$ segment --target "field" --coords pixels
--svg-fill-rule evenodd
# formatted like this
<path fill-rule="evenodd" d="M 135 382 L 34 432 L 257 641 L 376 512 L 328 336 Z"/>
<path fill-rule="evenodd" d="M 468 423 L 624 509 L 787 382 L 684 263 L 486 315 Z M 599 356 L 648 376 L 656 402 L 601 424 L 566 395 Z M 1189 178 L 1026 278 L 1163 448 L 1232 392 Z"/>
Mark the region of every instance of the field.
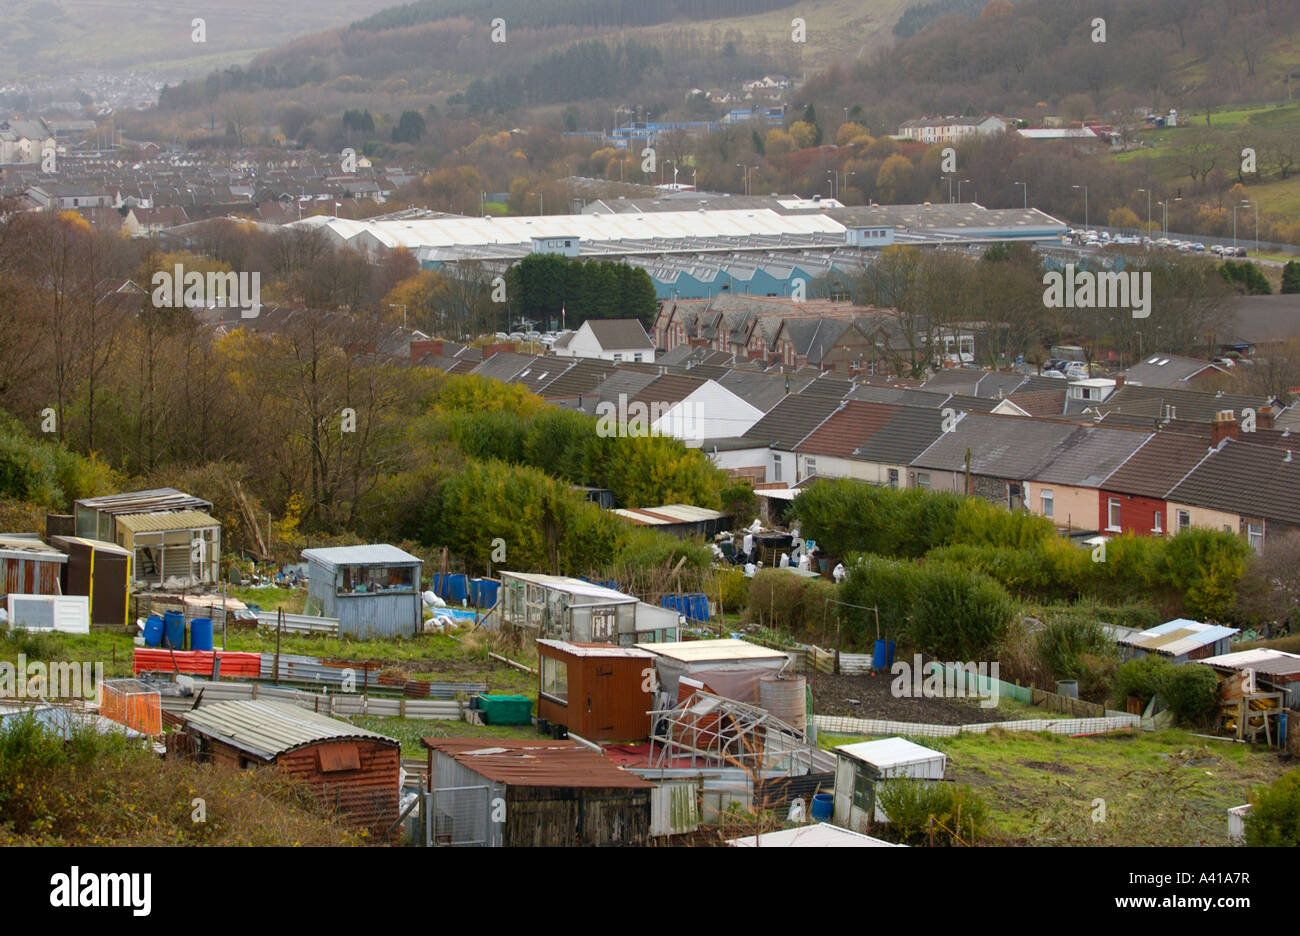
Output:
<path fill-rule="evenodd" d="M 1247 802 L 1251 788 L 1274 781 L 1292 766 L 1274 753 L 1225 740 L 1207 739 L 1179 730 L 1074 738 L 1044 734 L 994 732 L 916 741 L 948 754 L 947 778 L 972 787 L 987 800 L 998 844 L 1062 846 L 1095 845 L 1159 846 L 1228 845 L 1226 809 Z M 821 735 L 818 744 L 824 748 L 863 739 Z"/>

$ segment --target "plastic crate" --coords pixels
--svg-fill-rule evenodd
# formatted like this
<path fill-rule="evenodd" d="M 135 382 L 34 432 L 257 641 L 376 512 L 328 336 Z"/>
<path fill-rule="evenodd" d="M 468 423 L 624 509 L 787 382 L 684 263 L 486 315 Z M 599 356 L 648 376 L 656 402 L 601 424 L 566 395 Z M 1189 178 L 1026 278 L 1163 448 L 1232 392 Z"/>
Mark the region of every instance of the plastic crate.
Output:
<path fill-rule="evenodd" d="M 532 701 L 529 697 L 521 695 L 494 695 L 480 694 L 478 698 L 480 711 L 486 723 L 490 725 L 527 725 L 532 723 Z"/>

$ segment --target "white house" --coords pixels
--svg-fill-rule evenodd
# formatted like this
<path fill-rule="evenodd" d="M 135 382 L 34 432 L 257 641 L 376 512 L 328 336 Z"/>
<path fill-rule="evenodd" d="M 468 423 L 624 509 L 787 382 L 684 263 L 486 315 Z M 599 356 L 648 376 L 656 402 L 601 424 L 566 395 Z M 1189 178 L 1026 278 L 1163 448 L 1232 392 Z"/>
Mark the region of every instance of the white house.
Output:
<path fill-rule="evenodd" d="M 551 349 L 556 356 L 591 358 L 617 361 L 650 362 L 654 360 L 654 346 L 642 323 L 635 319 L 588 319 L 576 331 L 555 343 Z"/>
<path fill-rule="evenodd" d="M 1009 127 L 1008 122 L 994 115 L 986 115 L 979 117 L 924 117 L 905 122 L 900 127 L 897 135 L 907 139 L 918 140 L 927 143 L 953 143 L 976 136 L 988 136 L 999 133 L 1006 132 Z"/>

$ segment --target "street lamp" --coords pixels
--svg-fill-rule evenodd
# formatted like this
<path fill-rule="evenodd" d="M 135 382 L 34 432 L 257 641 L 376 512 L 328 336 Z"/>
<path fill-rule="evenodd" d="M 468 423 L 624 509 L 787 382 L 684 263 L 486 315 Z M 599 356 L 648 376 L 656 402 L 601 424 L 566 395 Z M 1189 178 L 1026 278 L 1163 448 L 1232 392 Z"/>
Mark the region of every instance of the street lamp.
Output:
<path fill-rule="evenodd" d="M 1147 246 L 1149 250 L 1151 219 L 1151 214 L 1152 194 L 1150 189 L 1140 188 L 1139 187 L 1138 192 L 1145 192 L 1148 196 L 1148 221 L 1146 231 L 1146 241 L 1148 242 Z"/>
<path fill-rule="evenodd" d="M 941 176 L 941 181 L 946 178 L 948 183 L 949 204 L 951 204 L 953 200 L 952 181 L 952 177 L 950 174 L 946 176 Z"/>
<path fill-rule="evenodd" d="M 1089 228 L 1088 207 L 1088 190 L 1086 185 L 1072 185 L 1072 189 L 1081 189 L 1084 191 L 1085 199 L 1085 230 Z"/>
<path fill-rule="evenodd" d="M 969 179 L 962 180 L 958 180 L 957 198 L 958 203 L 961 203 L 961 185 L 964 183 L 968 183 L 972 181 Z"/>
<path fill-rule="evenodd" d="M 1167 207 L 1169 202 L 1182 200 L 1180 196 L 1173 199 L 1166 199 L 1161 202 L 1163 210 L 1162 221 L 1162 237 L 1167 238 Z"/>
<path fill-rule="evenodd" d="M 407 328 L 407 308 L 406 304 L 395 304 L 391 303 L 387 305 L 391 308 L 401 308 L 403 315 L 403 328 Z"/>
<path fill-rule="evenodd" d="M 1023 186 L 1024 200 L 1024 207 L 1027 211 L 1027 182 L 1021 181 L 1016 181 L 1012 184 Z"/>
<path fill-rule="evenodd" d="M 1251 203 L 1247 200 L 1242 200 L 1241 204 L 1233 207 L 1233 219 L 1234 241 L 1233 245 L 1235 250 L 1237 246 L 1237 211 L 1242 207 L 1249 207 Z"/>
<path fill-rule="evenodd" d="M 827 170 L 827 174 L 831 181 L 831 191 L 830 196 L 832 199 L 836 197 L 836 185 L 838 177 L 838 173 L 834 170 Z"/>

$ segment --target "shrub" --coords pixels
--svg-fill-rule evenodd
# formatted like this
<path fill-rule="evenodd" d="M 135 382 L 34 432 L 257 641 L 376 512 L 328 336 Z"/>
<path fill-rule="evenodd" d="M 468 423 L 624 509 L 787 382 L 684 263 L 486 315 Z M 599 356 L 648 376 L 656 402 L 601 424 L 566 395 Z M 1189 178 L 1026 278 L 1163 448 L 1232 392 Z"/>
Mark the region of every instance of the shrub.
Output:
<path fill-rule="evenodd" d="M 1153 695 L 1158 695 L 1181 726 L 1192 727 L 1205 726 L 1211 722 L 1218 709 L 1218 678 L 1210 668 L 1193 663 L 1176 665 L 1160 657 L 1150 655 L 1127 662 L 1119 667 L 1116 674 L 1116 699 L 1121 708 L 1128 695 L 1139 697 L 1145 705 Z"/>
<path fill-rule="evenodd" d="M 806 577 L 786 569 L 762 569 L 751 580 L 749 592 L 749 617 L 763 626 L 788 633 L 800 640 L 822 639 L 824 621 L 832 620 L 826 598 L 836 598 L 836 585 L 823 579 Z"/>
<path fill-rule="evenodd" d="M 836 607 L 844 622 L 843 649 L 868 649 L 877 636 L 877 612 L 881 637 L 896 639 L 910 635 L 916 584 L 921 571 L 912 563 L 886 559 L 876 556 L 849 557 L 846 563 L 848 573 L 840 589 L 840 599 L 846 606 Z"/>
<path fill-rule="evenodd" d="M 1123 709 L 1128 696 L 1134 696 L 1140 699 L 1144 707 L 1159 692 L 1162 675 L 1169 664 L 1164 660 L 1156 656 L 1149 655 L 1125 662 L 1117 669 L 1115 683 L 1115 700 L 1118 708 Z"/>
<path fill-rule="evenodd" d="M 973 845 L 981 843 L 987 834 L 989 810 L 983 798 L 971 788 L 947 783 L 905 779 L 896 779 L 877 785 L 877 799 L 889 820 L 885 834 L 894 841 L 916 846 L 930 844 L 933 818 L 933 843 L 937 846 Z"/>
<path fill-rule="evenodd" d="M 1252 808 L 1245 817 L 1245 844 L 1252 847 L 1300 847 L 1300 769 L 1293 769 L 1279 778 L 1270 786 L 1257 788 L 1251 795 Z"/>
<path fill-rule="evenodd" d="M 1015 610 L 1013 602 L 1004 588 L 988 576 L 945 563 L 928 563 L 922 567 L 916 590 L 910 639 L 916 647 L 936 657 L 959 660 L 989 659 L 1004 636 Z"/>
<path fill-rule="evenodd" d="M 1071 679 L 1079 680 L 1081 693 L 1084 688 L 1085 676 L 1090 683 L 1099 670 L 1104 668 L 1100 661 L 1118 656 L 1114 645 L 1100 623 L 1096 620 L 1065 617 L 1050 621 L 1036 637 L 1035 651 L 1048 680 Z M 1100 688 L 1092 684 L 1088 690 L 1094 691 Z"/>
<path fill-rule="evenodd" d="M 1183 596 L 1185 613 L 1195 618 L 1221 620 L 1229 614 L 1234 604 L 1237 584 L 1244 575 L 1251 552 L 1250 547 L 1238 536 L 1222 531 L 1191 529 L 1178 534 L 1168 541 L 1156 566 L 1158 579 L 1168 587 L 1178 590 Z"/>
<path fill-rule="evenodd" d="M 711 598 L 718 596 L 723 612 L 734 613 L 743 611 L 748 604 L 750 588 L 750 582 L 741 569 L 736 568 L 720 569 L 716 575 L 716 583 L 712 589 Z"/>

